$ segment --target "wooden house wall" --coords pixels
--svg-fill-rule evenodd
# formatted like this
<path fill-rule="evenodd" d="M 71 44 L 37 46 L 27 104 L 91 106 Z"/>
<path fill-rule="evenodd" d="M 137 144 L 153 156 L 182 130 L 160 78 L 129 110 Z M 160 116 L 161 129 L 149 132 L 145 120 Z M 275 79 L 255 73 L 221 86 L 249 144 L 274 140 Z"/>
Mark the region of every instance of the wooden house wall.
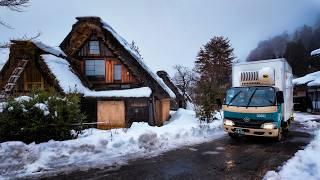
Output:
<path fill-rule="evenodd" d="M 85 43 L 80 49 L 78 55 L 75 57 L 80 60 L 81 65 L 79 73 L 85 76 L 85 61 L 88 60 L 101 60 L 101 59 L 105 60 L 105 77 L 104 79 L 100 77 L 91 76 L 87 76 L 88 80 L 93 84 L 93 88 L 99 88 L 103 87 L 107 89 L 110 88 L 122 88 L 121 84 L 125 84 L 130 85 L 124 87 L 127 88 L 138 87 L 138 82 L 136 78 L 128 68 L 118 59 L 116 57 L 112 51 L 106 47 L 106 45 L 99 39 L 94 36 L 89 38 L 91 40 L 95 40 L 99 41 L 100 53 L 101 54 L 90 54 L 89 45 L 89 41 L 85 42 Z M 121 66 L 121 80 L 114 80 L 114 65 L 118 64 L 122 65 Z M 131 84 L 134 86 L 130 86 Z"/>
<path fill-rule="evenodd" d="M 13 94 L 18 95 L 27 94 L 34 90 L 47 90 L 52 89 L 53 85 L 47 81 L 47 79 L 44 74 L 40 72 L 40 68 L 38 63 L 40 56 L 38 51 L 37 53 L 37 49 L 26 43 L 25 46 L 15 45 L 11 48 L 11 52 L 10 57 L 8 61 L 3 68 L 0 74 L 0 87 L 3 89 L 15 68 L 17 67 L 20 60 L 24 59 L 29 60 L 28 63 L 16 84 Z"/>
<path fill-rule="evenodd" d="M 100 53 L 101 54 L 90 54 L 89 47 L 89 41 L 85 42 L 85 43 L 81 49 L 80 50 L 78 54 L 79 57 L 85 57 L 83 56 L 90 57 L 102 57 L 100 56 L 107 57 L 114 57 L 114 54 L 107 48 L 105 44 L 98 39 L 93 39 L 99 41 Z"/>
<path fill-rule="evenodd" d="M 152 108 L 152 102 L 147 98 L 92 98 L 94 97 L 87 98 L 83 97 L 81 100 L 81 111 L 87 115 L 87 121 L 90 122 L 97 123 L 96 127 L 101 129 L 122 128 L 126 127 L 130 127 L 133 122 L 146 122 L 150 124 L 150 125 L 154 125 L 153 118 L 153 110 L 150 111 L 150 108 Z M 156 111 L 164 111 L 164 109 L 160 109 Z M 169 108 L 168 111 L 169 114 Z"/>
<path fill-rule="evenodd" d="M 163 99 L 159 100 L 156 100 L 156 110 L 155 108 L 156 113 L 155 115 L 156 121 L 156 125 L 160 126 L 163 125 L 164 122 L 168 120 L 170 115 L 169 116 L 170 108 L 170 99 Z"/>
<path fill-rule="evenodd" d="M 125 109 L 125 104 L 123 100 L 111 101 L 105 101 L 101 100 L 103 101 L 97 101 L 97 119 L 98 125 L 96 126 L 100 129 L 101 129 L 122 128 L 126 126 Z"/>

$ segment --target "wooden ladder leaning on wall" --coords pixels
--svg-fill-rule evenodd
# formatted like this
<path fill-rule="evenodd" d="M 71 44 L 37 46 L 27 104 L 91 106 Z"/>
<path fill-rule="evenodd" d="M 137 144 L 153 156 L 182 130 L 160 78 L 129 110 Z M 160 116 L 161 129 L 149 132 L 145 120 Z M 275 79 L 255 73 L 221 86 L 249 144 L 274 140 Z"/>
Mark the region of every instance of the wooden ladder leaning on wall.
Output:
<path fill-rule="evenodd" d="M 23 60 L 19 60 L 18 65 L 13 71 L 11 75 L 3 89 L 0 94 L 0 102 L 1 102 L 5 101 L 7 97 L 11 94 L 16 85 L 17 82 L 25 68 L 29 60 L 21 59 Z"/>

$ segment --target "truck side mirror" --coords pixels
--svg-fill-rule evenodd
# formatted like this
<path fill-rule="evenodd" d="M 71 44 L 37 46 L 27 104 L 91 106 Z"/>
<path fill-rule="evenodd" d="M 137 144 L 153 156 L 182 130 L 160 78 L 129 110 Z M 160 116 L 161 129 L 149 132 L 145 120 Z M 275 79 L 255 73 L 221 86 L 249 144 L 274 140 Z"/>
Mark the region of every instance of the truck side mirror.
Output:
<path fill-rule="evenodd" d="M 283 91 L 279 91 L 277 92 L 276 93 L 276 97 L 278 105 L 279 104 L 283 104 L 284 102 Z"/>
<path fill-rule="evenodd" d="M 216 98 L 216 103 L 219 109 L 220 108 L 222 107 L 222 102 L 220 98 L 218 98 L 217 100 Z"/>

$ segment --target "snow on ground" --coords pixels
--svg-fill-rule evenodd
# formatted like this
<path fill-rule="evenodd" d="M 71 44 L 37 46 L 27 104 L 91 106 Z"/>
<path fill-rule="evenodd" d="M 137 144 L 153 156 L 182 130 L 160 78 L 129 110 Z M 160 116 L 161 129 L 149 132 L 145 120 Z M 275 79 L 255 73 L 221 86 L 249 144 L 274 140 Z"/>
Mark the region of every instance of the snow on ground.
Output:
<path fill-rule="evenodd" d="M 85 130 L 77 139 L 64 141 L 53 141 L 37 144 L 26 144 L 22 142 L 5 142 L 0 144 L 0 180 L 1 178 L 24 177 L 38 177 L 42 175 L 51 175 L 56 173 L 89 168 L 118 167 L 126 163 L 131 159 L 154 156 L 169 150 L 184 146 L 205 142 L 215 139 L 223 135 L 222 122 L 218 112 L 216 116 L 220 119 L 208 124 L 199 122 L 195 115 L 194 111 L 180 109 L 175 113 L 172 112 L 172 118 L 161 127 L 152 127 L 145 123 L 133 123 L 130 129 L 119 129 L 107 130 L 89 129 Z"/>
<path fill-rule="evenodd" d="M 310 180 L 319 180 L 320 178 L 320 159 L 319 155 L 320 149 L 320 131 L 318 131 L 316 136 L 314 140 L 303 150 L 299 150 L 294 156 L 294 157 L 287 161 L 285 165 L 281 168 L 280 172 L 270 171 L 268 172 L 264 178 L 264 179 L 269 180 L 299 180 L 303 179 Z"/>
<path fill-rule="evenodd" d="M 295 120 L 300 122 L 309 128 L 317 128 L 315 139 L 303 150 L 300 150 L 290 159 L 281 167 L 279 172 L 273 171 L 268 171 L 264 178 L 266 180 L 299 180 L 303 179 L 312 180 L 320 180 L 320 158 L 319 154 L 320 150 L 320 136 L 319 123 L 312 120 L 320 119 L 320 115 L 315 115 L 304 113 L 296 113 Z"/>
<path fill-rule="evenodd" d="M 315 129 L 320 128 L 320 115 L 316 115 L 307 113 L 295 113 L 294 118 L 294 120 L 299 122 L 307 129 Z"/>

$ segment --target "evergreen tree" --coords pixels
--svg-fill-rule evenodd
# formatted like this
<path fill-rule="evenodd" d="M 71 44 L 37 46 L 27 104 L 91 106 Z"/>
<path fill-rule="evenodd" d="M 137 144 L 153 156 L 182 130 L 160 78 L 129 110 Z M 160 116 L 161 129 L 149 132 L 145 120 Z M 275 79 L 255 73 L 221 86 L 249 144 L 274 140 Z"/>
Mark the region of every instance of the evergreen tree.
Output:
<path fill-rule="evenodd" d="M 195 63 L 195 70 L 198 75 L 197 77 L 196 84 L 195 92 L 196 96 L 196 102 L 198 106 L 198 116 L 202 119 L 208 121 L 212 119 L 212 114 L 214 110 L 214 105 L 217 98 L 223 98 L 226 89 L 230 83 L 231 71 L 231 67 L 233 59 L 235 58 L 233 54 L 233 48 L 231 48 L 230 43 L 228 39 L 223 37 L 214 37 L 206 44 L 201 48 L 197 56 Z"/>

